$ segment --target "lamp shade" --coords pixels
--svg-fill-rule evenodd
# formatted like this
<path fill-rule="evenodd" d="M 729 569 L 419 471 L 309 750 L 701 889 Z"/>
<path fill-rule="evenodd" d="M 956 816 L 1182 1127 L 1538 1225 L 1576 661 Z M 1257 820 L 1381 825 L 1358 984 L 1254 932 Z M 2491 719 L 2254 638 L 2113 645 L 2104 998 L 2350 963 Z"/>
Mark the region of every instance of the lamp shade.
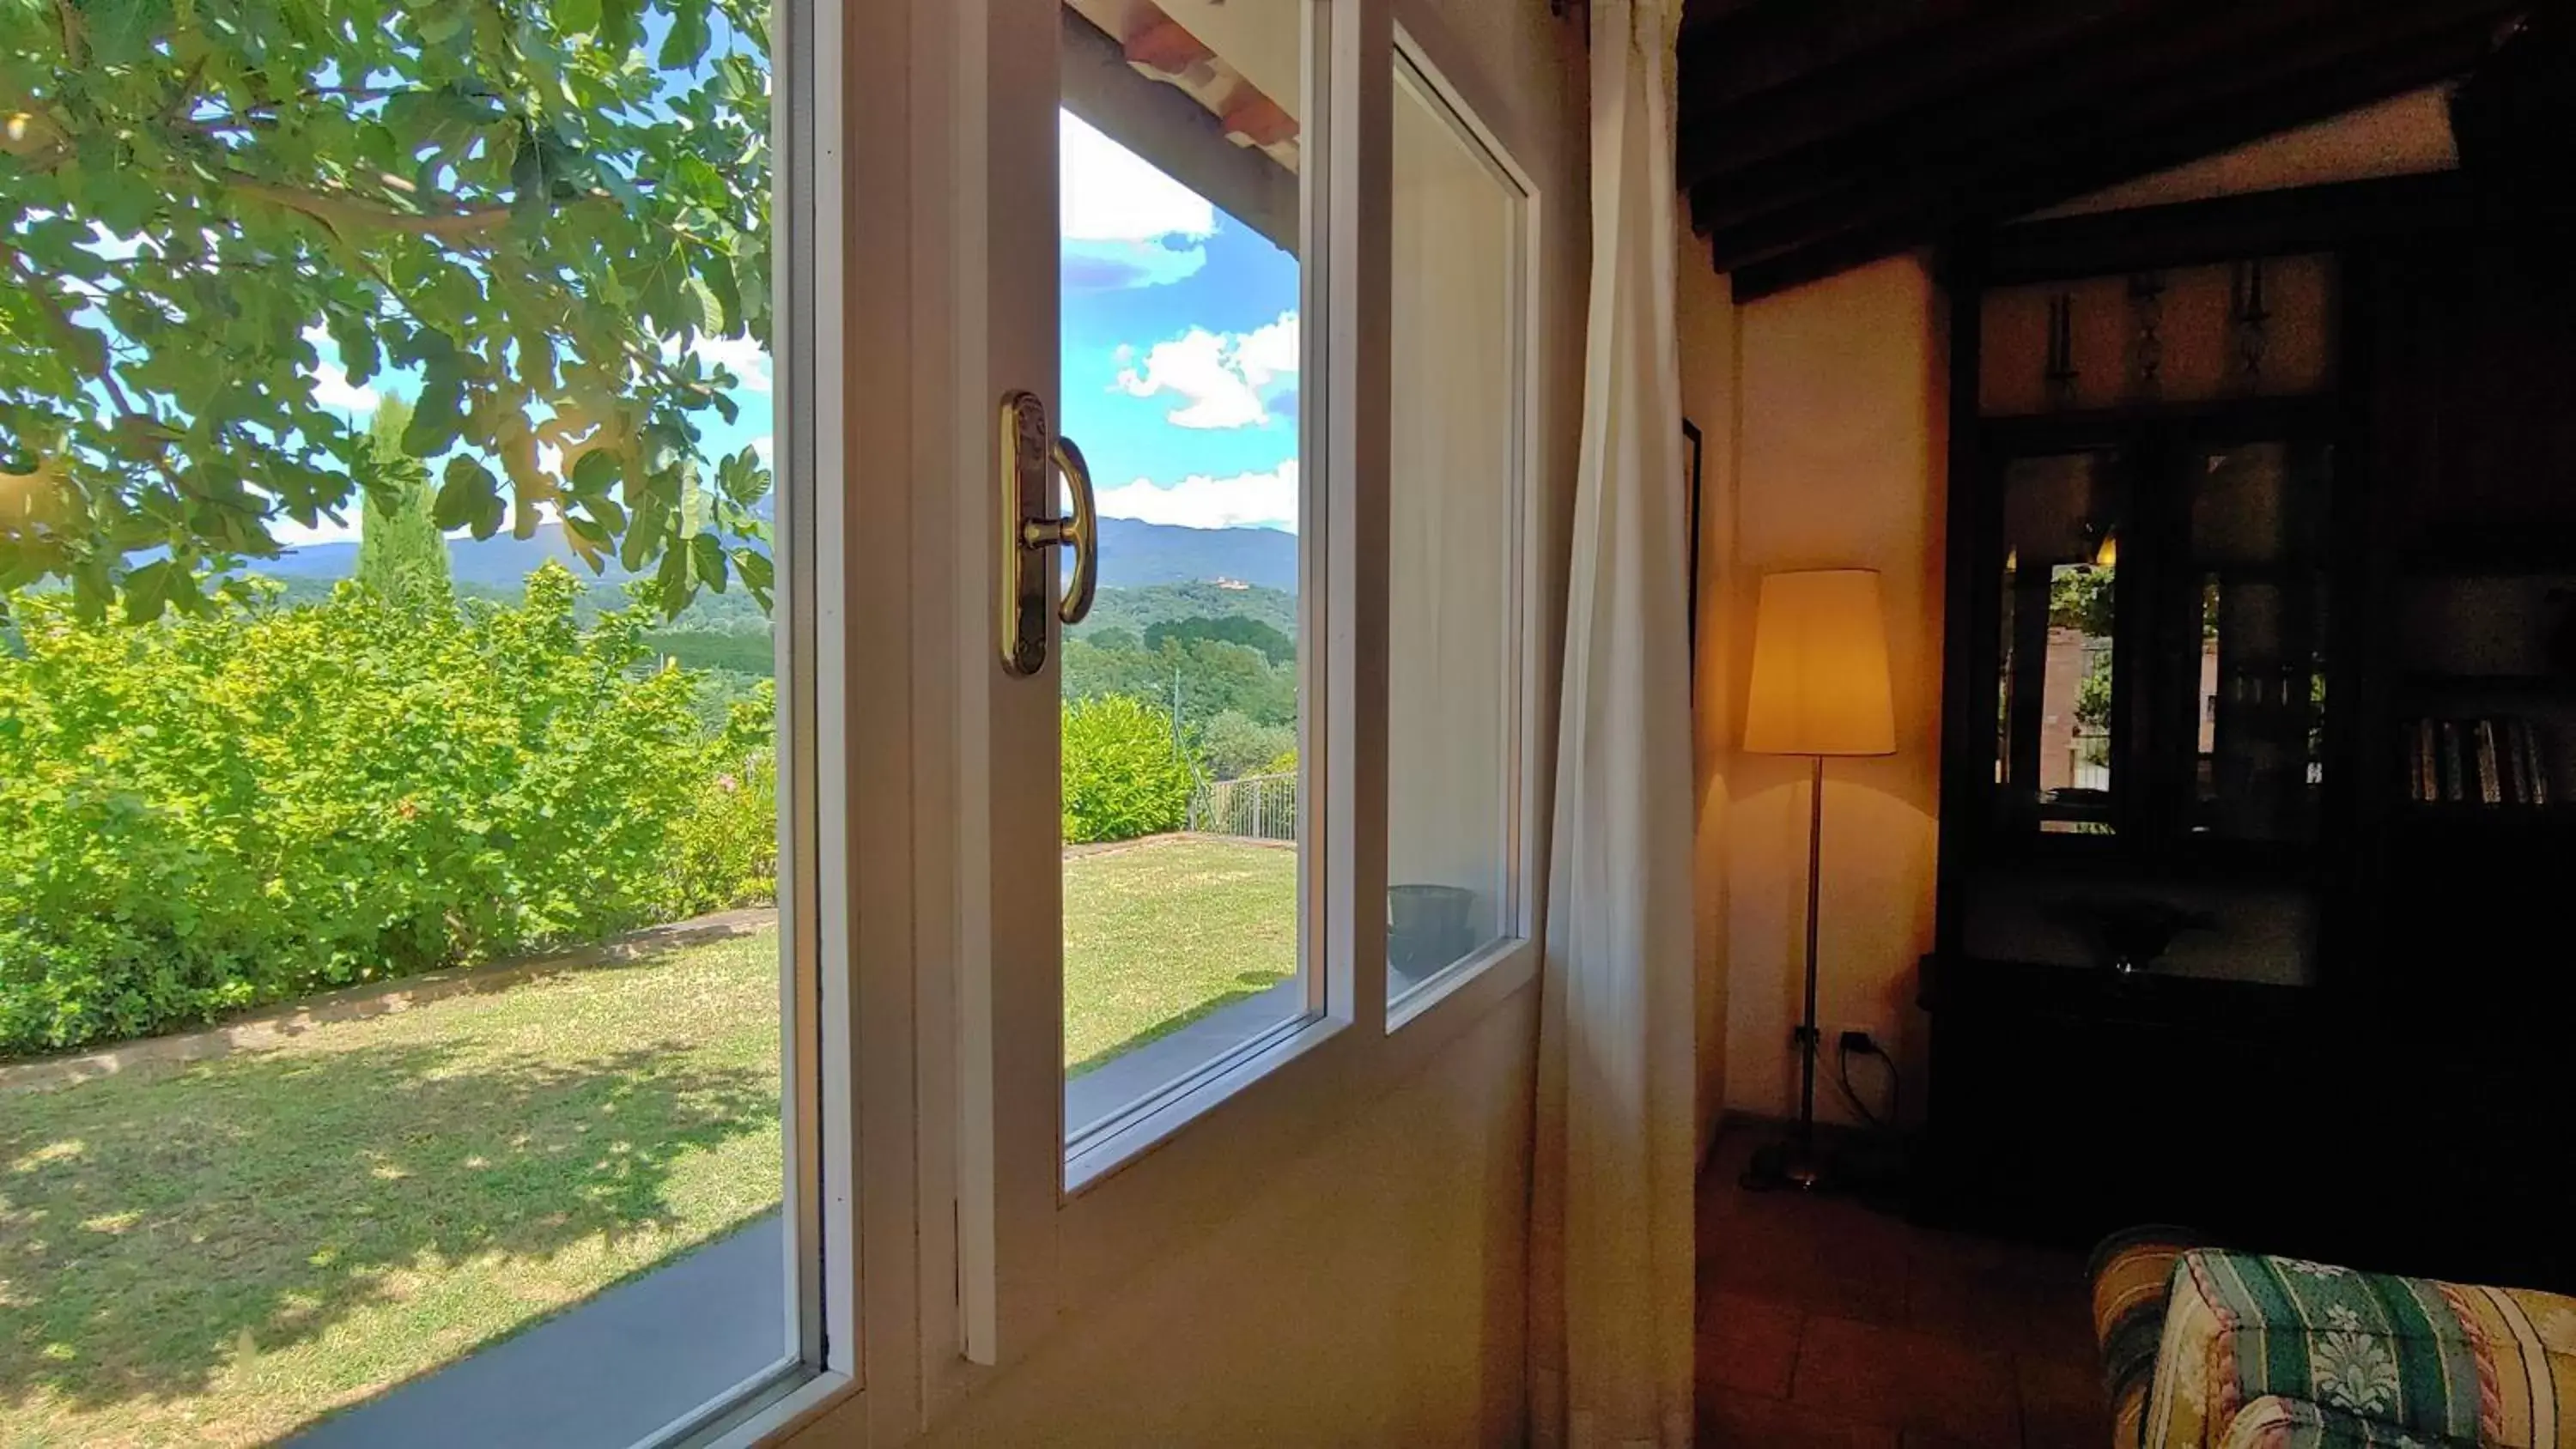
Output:
<path fill-rule="evenodd" d="M 1742 748 L 1751 753 L 1814 755 L 1886 755 L 1895 749 L 1889 666 L 1879 574 L 1872 569 L 1834 569 L 1772 573 L 1761 580 Z"/>

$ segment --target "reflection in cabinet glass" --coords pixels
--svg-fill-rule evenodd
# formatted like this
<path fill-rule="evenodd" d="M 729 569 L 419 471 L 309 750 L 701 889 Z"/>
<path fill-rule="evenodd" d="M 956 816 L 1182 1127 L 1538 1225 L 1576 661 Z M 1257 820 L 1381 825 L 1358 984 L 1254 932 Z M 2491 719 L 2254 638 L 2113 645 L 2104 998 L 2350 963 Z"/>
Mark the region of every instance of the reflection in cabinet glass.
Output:
<path fill-rule="evenodd" d="M 2292 843 L 2314 840 L 2322 786 L 2331 446 L 2321 439 L 2213 442 L 2189 424 L 2135 423 L 2110 429 L 2123 441 L 2087 449 L 2004 457 L 1998 503 L 2002 573 L 1995 608 L 1994 822 L 2009 835 L 2117 837 L 2151 852 L 2192 839 Z"/>
<path fill-rule="evenodd" d="M 2191 493 L 2189 551 L 2175 626 L 2198 645 L 2166 653 L 2192 672 L 2191 704 L 2190 773 L 2186 826 L 2190 833 L 2256 840 L 2312 839 L 2323 780 L 2322 733 L 2327 585 L 2324 557 L 2332 455 L 2328 444 L 2270 442 L 2186 449 L 2181 457 Z"/>
<path fill-rule="evenodd" d="M 2114 834 L 2117 552 L 2124 505 L 2122 455 L 2111 450 L 2015 458 L 2005 468 L 2003 494 L 2005 560 L 1999 611 L 1998 728 L 1995 777 L 2002 823 L 2051 833 Z"/>

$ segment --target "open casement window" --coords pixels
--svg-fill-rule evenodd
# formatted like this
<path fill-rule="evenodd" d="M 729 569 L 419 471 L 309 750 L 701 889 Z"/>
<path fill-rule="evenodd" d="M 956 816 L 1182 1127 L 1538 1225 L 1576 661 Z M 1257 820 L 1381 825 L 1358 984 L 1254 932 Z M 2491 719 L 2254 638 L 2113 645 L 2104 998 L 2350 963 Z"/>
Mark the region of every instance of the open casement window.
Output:
<path fill-rule="evenodd" d="M 954 1150 L 924 1160 L 954 1191 L 953 1219 L 923 1213 L 933 1263 L 953 1252 L 960 1289 L 952 1323 L 926 1294 L 924 1332 L 933 1413 L 1170 1243 L 1258 1193 L 1266 1168 L 1323 1124 L 1363 1113 L 1391 1081 L 1529 981 L 1532 680 L 1526 418 L 1538 198 L 1450 81 L 1436 37 L 1399 39 L 1390 0 L 983 0 L 912 11 L 938 76 L 908 97 L 949 204 L 914 217 L 913 255 L 935 259 L 914 303 L 957 329 L 912 328 L 914 372 L 960 383 L 912 414 L 944 486 L 915 496 L 908 534 L 927 587 L 911 600 L 928 670 L 915 737 L 931 754 L 917 832 L 919 870 L 954 869 L 951 916 L 929 923 L 922 1022 L 924 1123 L 961 1123 Z M 1422 391 L 1395 376 L 1405 346 L 1445 366 L 1431 332 L 1386 324 L 1402 308 L 1479 356 L 1454 389 Z M 1449 948 L 1389 1034 L 1391 932 Z M 1454 286 L 1423 263 L 1446 246 L 1465 263 Z"/>
<path fill-rule="evenodd" d="M 1393 100 L 1391 297 L 1392 389 L 1388 595 L 1388 994 L 1397 1019 L 1528 934 L 1528 771 L 1526 743 L 1535 724 L 1527 712 L 1526 438 L 1531 235 L 1528 183 L 1401 36 Z"/>

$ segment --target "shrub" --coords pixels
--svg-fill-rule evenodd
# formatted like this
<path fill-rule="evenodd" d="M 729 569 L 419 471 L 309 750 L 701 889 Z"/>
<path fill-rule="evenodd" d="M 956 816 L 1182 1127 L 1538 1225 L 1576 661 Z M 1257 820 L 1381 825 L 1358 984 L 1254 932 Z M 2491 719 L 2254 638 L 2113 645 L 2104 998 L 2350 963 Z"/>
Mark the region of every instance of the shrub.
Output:
<path fill-rule="evenodd" d="M 1298 737 L 1294 726 L 1261 724 L 1238 712 L 1226 710 L 1207 722 L 1200 733 L 1199 753 L 1208 772 L 1214 779 L 1225 780 L 1266 773 L 1283 757 L 1293 759 Z"/>
<path fill-rule="evenodd" d="M 767 747 L 732 727 L 711 738 L 694 713 L 695 679 L 676 668 L 646 669 L 640 617 L 613 612 L 579 628 L 572 575 L 549 564 L 530 577 L 518 605 L 399 610 L 354 585 L 309 608 L 260 603 L 138 628 L 81 623 L 60 596 L 15 600 L 19 650 L 0 659 L 0 1054 L 73 1046 L 155 1031 L 328 987 L 587 939 L 668 916 L 700 900 L 738 898 L 775 867 L 738 843 L 755 835 L 736 817 L 773 807 L 744 765 Z M 730 769 L 744 788 L 711 803 L 711 782 Z"/>
<path fill-rule="evenodd" d="M 777 776 L 774 746 L 774 685 L 765 679 L 730 705 L 727 723 L 710 751 L 716 771 L 704 778 L 692 808 L 675 825 L 669 911 L 675 918 L 775 900 L 778 874 Z"/>
<path fill-rule="evenodd" d="M 1115 841 L 1182 829 L 1195 783 L 1189 761 L 1175 749 L 1170 716 L 1130 696 L 1108 695 L 1066 703 L 1062 718 L 1063 839 L 1069 844 Z"/>

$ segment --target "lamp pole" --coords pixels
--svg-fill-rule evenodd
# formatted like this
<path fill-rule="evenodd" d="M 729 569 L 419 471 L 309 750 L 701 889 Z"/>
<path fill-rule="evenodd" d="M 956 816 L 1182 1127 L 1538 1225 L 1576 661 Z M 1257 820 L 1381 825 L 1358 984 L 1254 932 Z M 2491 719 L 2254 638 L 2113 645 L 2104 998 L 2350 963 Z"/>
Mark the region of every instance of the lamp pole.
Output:
<path fill-rule="evenodd" d="M 1802 1058 L 1800 1116 L 1797 1150 L 1784 1172 L 1789 1181 L 1801 1189 L 1812 1189 L 1818 1184 L 1819 1172 L 1814 1140 L 1815 1079 L 1820 1045 L 1818 1021 L 1819 946 L 1821 851 L 1821 801 L 1824 755 L 1811 756 L 1810 820 L 1806 903 L 1804 1005 L 1802 1023 L 1798 1031 Z"/>

